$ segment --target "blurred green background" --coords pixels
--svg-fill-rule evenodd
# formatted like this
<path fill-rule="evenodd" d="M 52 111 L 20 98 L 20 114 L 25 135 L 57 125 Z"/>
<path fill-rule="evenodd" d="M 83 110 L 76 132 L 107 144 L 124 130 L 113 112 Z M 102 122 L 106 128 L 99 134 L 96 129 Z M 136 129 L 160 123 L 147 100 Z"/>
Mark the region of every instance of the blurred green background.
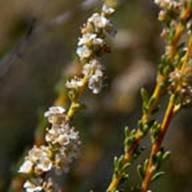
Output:
<path fill-rule="evenodd" d="M 52 104 L 57 96 L 58 90 L 62 89 L 64 80 L 69 76 L 77 71 L 78 65 L 73 64 L 77 40 L 80 34 L 79 28 L 89 15 L 100 6 L 101 1 L 93 0 L 75 0 L 71 1 L 65 0 L 0 0 L 0 191 L 4 192 L 8 190 L 17 163 L 25 150 L 33 145 L 36 129 L 42 116 L 42 111 Z M 140 87 L 144 86 L 151 92 L 154 86 L 156 69 L 164 46 L 163 41 L 160 37 L 161 25 L 157 20 L 158 9 L 151 0 L 121 0 L 118 9 L 112 19 L 118 31 L 117 37 L 109 40 L 112 46 L 112 53 L 103 58 L 103 63 L 107 69 L 102 94 L 94 95 L 87 91 L 81 99 L 88 107 L 74 118 L 74 124 L 80 132 L 82 142 L 81 157 L 74 165 L 70 174 L 63 178 L 66 192 L 87 191 L 91 190 L 104 192 L 110 180 L 113 168 L 113 157 L 122 153 L 122 145 L 124 128 L 127 124 L 130 128 L 134 128 L 141 113 L 141 102 L 139 94 Z M 169 130 L 164 144 L 167 149 L 171 149 L 172 155 L 163 167 L 167 174 L 155 183 L 154 191 L 171 192 L 192 192 L 192 186 L 192 117 L 191 108 L 179 113 L 173 121 Z M 133 169 L 132 177 L 130 185 L 139 181 Z M 161 105 L 167 104 L 165 98 Z"/>

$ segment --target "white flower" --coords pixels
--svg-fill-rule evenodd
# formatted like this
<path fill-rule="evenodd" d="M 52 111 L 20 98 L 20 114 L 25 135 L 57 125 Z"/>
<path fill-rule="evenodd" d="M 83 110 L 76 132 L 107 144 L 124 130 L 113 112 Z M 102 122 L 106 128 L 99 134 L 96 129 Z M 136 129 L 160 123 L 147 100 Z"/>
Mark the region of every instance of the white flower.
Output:
<path fill-rule="evenodd" d="M 90 57 L 92 53 L 92 51 L 85 45 L 82 46 L 77 48 L 76 52 L 80 59 L 83 60 L 81 59 L 86 59 Z"/>
<path fill-rule="evenodd" d="M 86 76 L 88 76 L 89 80 L 88 81 L 88 85 L 89 89 L 91 89 L 92 90 L 94 94 L 98 94 L 100 91 L 102 87 L 102 76 L 103 78 L 102 65 L 97 61 L 99 60 L 94 59 L 92 60 L 88 63 L 84 65 L 82 73 Z"/>
<path fill-rule="evenodd" d="M 93 69 L 93 66 L 89 63 L 88 63 L 84 65 L 83 68 L 82 72 L 85 76 L 89 76 L 91 73 Z"/>
<path fill-rule="evenodd" d="M 88 19 L 88 22 L 93 23 L 96 28 L 106 28 L 107 26 L 110 22 L 106 17 L 99 15 L 101 14 L 95 13 Z"/>
<path fill-rule="evenodd" d="M 83 68 L 82 73 L 87 76 L 91 75 L 92 72 L 93 74 L 96 70 L 100 70 L 101 71 L 102 70 L 102 66 L 101 65 L 98 61 L 99 60 L 93 59 L 88 63 L 83 66 Z"/>
<path fill-rule="evenodd" d="M 23 173 L 27 174 L 31 172 L 33 167 L 33 163 L 29 160 L 26 160 L 21 166 L 18 171 L 19 173 Z"/>
<path fill-rule="evenodd" d="M 36 163 L 38 161 L 42 154 L 46 153 L 44 152 L 43 152 L 42 148 L 44 148 L 44 146 L 40 146 L 42 147 L 40 148 L 36 146 L 34 146 L 31 150 L 30 149 L 26 158 L 27 159 L 33 162 L 34 163 Z"/>
<path fill-rule="evenodd" d="M 70 163 L 71 163 L 73 159 L 77 158 L 77 157 L 79 153 L 79 147 L 80 143 L 79 136 L 79 132 L 77 131 L 75 131 L 75 129 L 70 127 L 68 123 L 62 123 L 64 124 L 57 125 L 53 125 L 48 131 L 45 137 L 47 142 L 53 146 L 55 145 L 58 149 L 54 155 L 54 160 L 53 160 L 56 173 L 59 174 L 63 172 L 67 172 L 69 169 Z"/>
<path fill-rule="evenodd" d="M 94 74 L 91 76 L 90 76 L 88 84 L 89 89 L 91 89 L 94 94 L 98 94 L 100 91 L 102 87 L 102 78 L 103 74 L 102 71 L 98 70 L 96 70 L 95 74 Z"/>
<path fill-rule="evenodd" d="M 54 126 L 50 129 L 48 131 L 45 137 L 47 142 L 50 143 L 54 144 L 52 145 L 56 144 L 63 145 L 68 145 L 70 141 L 70 139 L 67 133 L 68 132 L 68 128 L 65 127 L 69 125 L 63 125 L 63 127 Z"/>
<path fill-rule="evenodd" d="M 28 154 L 25 159 L 26 159 L 26 162 L 30 161 L 33 164 L 34 168 L 34 172 L 39 175 L 50 170 L 51 170 L 52 166 L 52 162 L 50 158 L 51 151 L 50 150 L 48 146 L 39 146 L 41 147 L 34 146 L 28 153 Z"/>
<path fill-rule="evenodd" d="M 38 157 L 38 162 L 41 162 L 41 160 L 43 164 L 43 160 L 44 161 L 50 158 L 51 154 L 51 151 L 49 147 L 50 146 L 46 146 L 42 145 L 43 146 L 38 147 L 40 148 L 36 147 L 36 154 L 38 154 L 39 158 Z M 50 167 L 49 165 L 48 167 Z"/>
<path fill-rule="evenodd" d="M 52 124 L 55 124 L 61 122 L 59 121 L 64 121 L 65 117 L 65 110 L 66 112 L 65 108 L 64 108 L 61 106 L 53 106 L 51 107 L 50 107 L 48 111 L 43 114 L 45 115 L 43 116 L 48 117 L 48 122 Z"/>
<path fill-rule="evenodd" d="M 43 190 L 42 186 L 37 186 L 31 182 L 30 181 L 26 181 L 24 184 L 24 186 L 23 186 L 26 190 L 26 192 L 41 192 Z"/>
<path fill-rule="evenodd" d="M 83 34 L 83 36 L 79 39 L 78 46 L 85 45 L 89 44 L 91 42 L 95 39 L 97 35 L 94 33 L 85 33 L 87 34 Z"/>
<path fill-rule="evenodd" d="M 52 106 L 52 108 L 51 106 L 47 112 L 45 112 L 44 116 L 47 117 L 49 117 L 55 115 L 62 114 L 66 111 L 65 108 L 64 108 L 60 106 Z"/>
<path fill-rule="evenodd" d="M 68 135 L 66 134 L 62 134 L 64 135 L 59 135 L 58 139 L 57 137 L 57 142 L 61 145 L 68 145 L 70 143 L 70 139 Z"/>
<path fill-rule="evenodd" d="M 70 128 L 69 132 L 69 136 L 70 140 L 79 140 L 79 132 L 78 131 L 74 131 L 76 130 L 72 127 L 73 128 Z"/>
<path fill-rule="evenodd" d="M 110 14 L 114 13 L 115 10 L 107 5 L 105 3 L 102 8 L 102 12 L 108 15 L 112 15 Z"/>
<path fill-rule="evenodd" d="M 76 89 L 83 86 L 83 84 L 82 80 L 75 77 L 75 78 L 70 80 L 65 83 L 67 84 L 65 84 L 68 89 Z"/>
<path fill-rule="evenodd" d="M 79 153 L 80 146 L 80 142 L 78 138 L 77 140 L 78 136 L 76 139 L 72 140 L 70 140 L 70 144 L 69 142 L 68 146 L 61 146 L 55 155 L 55 164 L 56 172 L 57 174 L 61 174 L 63 172 L 67 173 L 70 167 L 71 162 L 78 157 Z"/>
<path fill-rule="evenodd" d="M 102 83 L 101 79 L 96 76 L 92 76 L 89 81 L 89 86 L 88 84 L 90 90 L 91 89 L 92 90 L 94 94 L 98 94 L 100 91 L 102 87 Z"/>
<path fill-rule="evenodd" d="M 92 45 L 98 45 L 102 46 L 104 43 L 103 39 L 99 38 L 96 37 L 98 36 L 94 33 L 84 33 L 86 34 L 82 34 L 84 35 L 79 39 L 78 46 L 85 45 L 87 46 Z"/>
<path fill-rule="evenodd" d="M 63 124 L 59 126 L 52 126 L 52 128 L 48 130 L 48 131 L 45 137 L 47 142 L 52 144 L 55 145 L 53 144 L 58 144 L 62 146 L 67 146 L 65 145 L 71 144 L 69 143 L 73 140 L 78 140 L 79 138 L 78 132 L 75 131 L 73 127 L 72 129 L 69 125 L 70 124 L 64 123 L 66 124 Z"/>
<path fill-rule="evenodd" d="M 35 168 L 35 169 L 38 173 L 39 171 L 42 172 L 49 172 L 47 171 L 51 170 L 52 166 L 52 161 L 46 156 L 42 156 L 39 160 Z"/>
<path fill-rule="evenodd" d="M 93 41 L 93 45 L 102 46 L 104 45 L 104 40 L 100 38 L 95 38 Z"/>

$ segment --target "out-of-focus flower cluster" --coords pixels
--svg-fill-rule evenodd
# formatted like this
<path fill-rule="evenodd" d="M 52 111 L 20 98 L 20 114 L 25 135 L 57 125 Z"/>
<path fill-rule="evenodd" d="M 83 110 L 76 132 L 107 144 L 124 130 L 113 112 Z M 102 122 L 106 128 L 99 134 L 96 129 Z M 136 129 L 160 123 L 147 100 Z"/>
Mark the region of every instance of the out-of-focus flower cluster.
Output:
<path fill-rule="evenodd" d="M 111 22 L 108 18 L 114 11 L 114 9 L 104 4 L 101 13 L 94 13 L 87 21 L 83 26 L 81 29 L 81 37 L 79 38 L 78 45 L 76 52 L 79 58 L 79 59 L 83 66 L 83 68 L 82 72 L 83 78 L 78 78 L 76 77 L 66 82 L 66 87 L 71 90 L 76 90 L 76 91 L 84 85 L 84 83 L 83 79 L 87 79 L 86 83 L 88 84 L 88 88 L 95 94 L 99 93 L 102 87 L 103 72 L 103 68 L 100 63 L 98 59 L 101 55 L 105 53 L 110 51 L 110 49 L 107 44 L 105 40 L 107 34 L 111 35 L 111 36 L 115 35 L 116 32 Z"/>
<path fill-rule="evenodd" d="M 56 191 L 52 177 L 54 174 L 58 175 L 68 171 L 71 162 L 78 156 L 80 144 L 79 133 L 72 128 L 69 124 L 66 119 L 65 108 L 58 106 L 54 106 L 49 109 L 49 111 L 45 112 L 45 117 L 47 117 L 50 124 L 51 124 L 51 128 L 47 128 L 46 134 L 45 135 L 45 139 L 48 145 L 43 145 L 39 147 L 35 145 L 28 153 L 23 164 L 22 164 L 18 172 L 25 174 L 31 178 L 25 182 L 24 187 L 27 192 L 48 191 Z"/>
<path fill-rule="evenodd" d="M 159 20 L 161 21 L 168 22 L 172 22 L 172 25 L 174 25 L 174 18 L 178 17 L 175 15 L 179 15 L 181 10 L 182 4 L 181 2 L 174 0 L 154 0 L 154 1 L 161 9 L 159 13 Z"/>
<path fill-rule="evenodd" d="M 173 0 L 155 0 L 155 3 L 159 5 L 160 9 L 161 9 L 159 13 L 159 19 L 164 25 L 162 33 L 162 37 L 164 38 L 167 43 L 166 47 L 166 51 L 161 60 L 160 71 L 163 75 L 168 76 L 173 70 L 179 66 L 181 62 L 180 59 L 183 60 L 182 58 L 186 51 L 187 45 L 188 47 L 187 42 L 185 42 L 186 35 L 191 35 L 191 31 L 192 27 L 191 22 L 191 11 L 192 7 L 191 0 L 185 0 L 181 1 Z"/>
<path fill-rule="evenodd" d="M 170 93 L 174 92 L 177 88 L 178 90 L 178 101 L 182 106 L 186 106 L 191 105 L 192 101 L 192 69 L 190 68 L 188 68 L 184 71 L 173 71 L 170 75 L 170 84 L 169 89 Z"/>
<path fill-rule="evenodd" d="M 154 2 L 162 8 L 169 9 L 178 7 L 180 4 L 178 1 L 174 0 L 154 0 Z"/>
<path fill-rule="evenodd" d="M 191 56 L 192 42 L 191 38 L 192 32 L 191 18 L 192 2 L 191 0 L 185 0 L 181 1 L 173 0 L 155 0 L 155 3 L 159 5 L 161 10 L 159 14 L 159 19 L 165 24 L 163 30 L 162 35 L 168 43 L 166 47 L 166 52 L 165 56 L 162 60 L 163 65 L 166 66 L 163 70 L 163 75 L 167 75 L 168 79 L 168 90 L 171 95 L 176 91 L 178 97 L 177 101 L 180 106 L 188 106 L 192 102 L 191 98 L 192 94 L 192 90 L 191 61 Z"/>

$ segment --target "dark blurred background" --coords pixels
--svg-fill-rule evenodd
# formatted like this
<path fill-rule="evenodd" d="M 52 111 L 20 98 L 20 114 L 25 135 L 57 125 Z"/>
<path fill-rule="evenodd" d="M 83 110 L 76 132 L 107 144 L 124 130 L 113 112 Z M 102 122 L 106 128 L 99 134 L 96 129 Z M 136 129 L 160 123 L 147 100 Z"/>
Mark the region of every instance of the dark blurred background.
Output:
<path fill-rule="evenodd" d="M 101 1 L 93 0 L 75 0 L 71 1 L 65 0 L 0 0 L 0 191 L 7 191 L 17 163 L 26 149 L 33 145 L 37 126 L 42 118 L 42 111 L 52 104 L 57 96 L 58 89 L 62 89 L 64 80 L 76 71 L 77 65 L 73 64 L 77 40 L 80 33 L 79 27 L 93 11 L 98 9 Z M 151 0 L 125 0 L 120 2 L 118 9 L 112 19 L 118 30 L 116 38 L 110 40 L 112 47 L 112 53 L 103 58 L 103 63 L 106 68 L 106 75 L 102 93 L 96 96 L 87 91 L 81 100 L 87 105 L 86 109 L 78 114 L 74 120 L 74 124 L 80 132 L 82 143 L 81 156 L 72 168 L 71 173 L 65 177 L 65 192 L 89 191 L 91 189 L 104 192 L 111 178 L 113 166 L 113 156 L 121 154 L 124 128 L 127 124 L 131 128 L 135 128 L 137 120 L 141 113 L 141 102 L 139 94 L 140 87 L 144 86 L 151 92 L 154 86 L 156 69 L 164 46 L 163 41 L 160 37 L 161 25 L 157 20 L 158 9 Z M 192 192 L 192 128 L 192 112 L 190 108 L 178 114 L 172 123 L 164 143 L 165 147 L 172 151 L 172 157 L 163 165 L 166 175 L 156 182 L 154 191 L 173 192 Z M 138 179 L 133 169 L 131 184 Z M 165 98 L 162 105 L 167 103 Z"/>

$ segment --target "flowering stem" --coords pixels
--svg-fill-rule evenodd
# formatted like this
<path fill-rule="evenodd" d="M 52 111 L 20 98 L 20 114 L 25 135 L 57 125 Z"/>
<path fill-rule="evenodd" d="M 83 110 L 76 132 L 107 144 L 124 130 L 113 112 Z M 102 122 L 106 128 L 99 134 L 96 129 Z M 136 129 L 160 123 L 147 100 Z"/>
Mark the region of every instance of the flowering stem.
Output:
<path fill-rule="evenodd" d="M 94 13 L 81 28 L 81 37 L 79 38 L 77 50 L 76 52 L 82 65 L 81 75 L 79 77 L 75 76 L 65 84 L 70 102 L 67 112 L 62 106 L 56 106 L 50 107 L 48 111 L 44 114 L 51 126 L 46 129 L 45 136 L 45 144 L 38 146 L 35 145 L 28 153 L 23 164 L 19 167 L 19 172 L 29 177 L 23 186 L 28 191 L 59 191 L 58 187 L 53 178 L 54 174 L 49 173 L 53 171 L 57 175 L 68 171 L 70 164 L 78 155 L 80 142 L 79 137 L 79 132 L 74 129 L 71 125 L 71 120 L 75 114 L 81 107 L 79 100 L 87 87 L 95 94 L 98 94 L 102 88 L 103 72 L 103 67 L 97 58 L 107 52 L 108 46 L 106 40 L 108 34 L 114 35 L 115 31 L 112 24 L 108 18 L 115 10 L 111 7 L 105 4 L 103 4 L 101 13 Z"/>

